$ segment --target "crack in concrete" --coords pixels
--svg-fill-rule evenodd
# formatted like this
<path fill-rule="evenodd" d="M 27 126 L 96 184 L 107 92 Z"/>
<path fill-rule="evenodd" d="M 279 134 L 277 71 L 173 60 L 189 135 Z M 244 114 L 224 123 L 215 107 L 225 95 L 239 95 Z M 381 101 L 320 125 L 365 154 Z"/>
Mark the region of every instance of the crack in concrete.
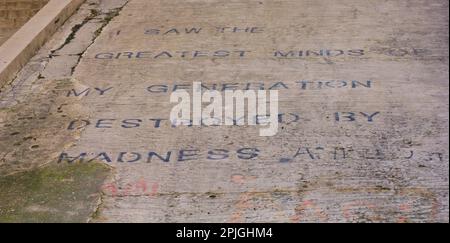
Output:
<path fill-rule="evenodd" d="M 123 8 L 128 4 L 130 0 L 127 0 L 119 7 L 107 10 L 103 12 L 99 4 L 86 3 L 89 7 L 90 14 L 84 18 L 81 22 L 72 26 L 71 31 L 65 38 L 64 43 L 55 49 L 50 49 L 48 54 L 44 54 L 46 56 L 38 60 L 31 59 L 29 63 L 38 63 L 42 65 L 30 74 L 22 73 L 23 70 L 31 67 L 24 66 L 24 68 L 16 74 L 16 75 L 11 81 L 0 88 L 0 94 L 2 95 L 1 102 L 7 105 L 15 104 L 19 104 L 22 102 L 16 96 L 22 92 L 19 89 L 23 87 L 32 75 L 36 75 L 36 78 L 32 81 L 47 79 L 43 74 L 49 67 L 49 63 L 52 58 L 60 56 L 76 56 L 78 57 L 75 64 L 69 66 L 70 70 L 70 74 L 65 78 L 70 78 L 74 73 L 84 54 L 95 42 L 104 29 L 115 17 L 119 15 Z M 102 24 L 92 35 L 91 41 L 87 47 L 83 49 L 80 53 L 59 55 L 57 52 L 62 50 L 75 40 L 76 42 L 76 36 L 83 26 L 94 20 L 98 20 L 99 18 Z M 103 16 L 100 19 L 99 16 Z"/>
<path fill-rule="evenodd" d="M 117 8 L 113 9 L 108 12 L 104 14 L 105 16 L 103 19 L 103 23 L 95 32 L 92 39 L 91 38 L 91 43 L 84 49 L 82 53 L 77 54 L 79 57 L 76 63 L 71 69 L 71 76 L 73 75 L 77 67 L 86 51 L 94 44 L 96 40 L 100 35 L 105 27 L 116 17 L 120 15 L 120 13 L 123 9 L 129 2 L 131 0 L 127 0 L 123 5 Z M 95 14 L 98 14 L 98 12 L 95 12 Z M 89 22 L 88 20 L 85 24 Z M 93 14 L 92 11 L 91 14 Z"/>
<path fill-rule="evenodd" d="M 102 188 L 99 193 L 99 198 L 96 205 L 94 209 L 90 215 L 87 221 L 87 223 L 89 223 L 93 222 L 101 217 L 101 211 L 103 207 L 105 204 L 105 197 L 109 196 L 103 191 L 103 188 Z M 108 183 L 117 183 L 118 179 L 117 177 L 117 173 L 115 170 L 115 168 L 109 165 L 107 165 L 110 169 L 111 170 L 111 174 L 108 180 L 105 180 L 105 182 L 108 181 Z"/>
<path fill-rule="evenodd" d="M 83 26 L 93 19 L 99 15 L 99 13 L 97 10 L 93 9 L 91 9 L 91 11 L 90 15 L 85 18 L 80 24 L 76 24 L 76 25 L 72 27 L 71 32 L 67 37 L 62 45 L 56 49 L 51 51 L 51 54 L 48 56 L 51 58 L 58 55 L 54 55 L 54 53 L 61 50 L 66 46 L 72 42 L 72 40 L 74 40 L 76 35 Z"/>
<path fill-rule="evenodd" d="M 287 189 L 285 190 L 262 191 L 240 191 L 218 192 L 180 192 L 160 193 L 156 193 L 151 195 L 141 194 L 116 195 L 112 196 L 112 195 L 105 194 L 105 196 L 113 197 L 118 198 L 130 198 L 149 197 L 172 196 L 176 197 L 184 195 L 197 196 L 207 196 L 213 198 L 215 198 L 215 196 L 232 195 L 238 195 L 243 193 L 247 193 L 253 195 L 262 195 L 274 193 L 301 193 L 306 191 L 302 189 L 297 190 L 293 189 L 289 190 Z"/>
<path fill-rule="evenodd" d="M 101 213 L 101 209 L 104 204 L 104 198 L 106 194 L 104 192 L 100 192 L 100 195 L 97 204 L 94 209 L 92 214 L 89 217 L 87 221 L 87 223 L 91 223 L 92 222 L 98 218 L 100 218 L 99 217 Z"/>

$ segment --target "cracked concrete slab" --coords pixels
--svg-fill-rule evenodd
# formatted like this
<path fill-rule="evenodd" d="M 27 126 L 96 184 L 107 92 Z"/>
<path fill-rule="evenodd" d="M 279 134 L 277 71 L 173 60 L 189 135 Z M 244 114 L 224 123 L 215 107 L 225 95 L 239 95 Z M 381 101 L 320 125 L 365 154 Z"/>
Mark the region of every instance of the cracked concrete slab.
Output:
<path fill-rule="evenodd" d="M 143 0 L 88 0 L 0 94 L 0 121 L 1 151 L 5 151 L 0 169 L 1 174 L 15 173 L 47 163 L 77 165 L 100 161 L 115 168 L 112 180 L 105 180 L 100 188 L 102 196 L 89 222 L 448 222 L 448 132 L 448 1 L 346 1 L 238 0 L 147 1 Z M 171 108 L 169 98 L 172 90 L 191 89 L 193 81 L 201 81 L 206 87 L 221 91 L 229 89 L 277 89 L 280 93 L 280 128 L 276 137 L 258 137 L 258 127 L 174 127 L 168 121 Z M 43 116 L 49 117 L 44 121 L 32 119 Z M 31 147 L 35 144 L 42 149 L 35 151 Z"/>
<path fill-rule="evenodd" d="M 53 0 L 44 5 L 41 10 L 38 12 L 5 42 L 0 45 L 0 87 L 2 87 L 10 80 L 15 78 L 17 73 L 55 32 L 65 21 L 69 17 L 75 12 L 84 0 Z M 29 1 L 8 1 L 7 5 L 20 6 L 21 4 L 25 4 Z M 30 3 L 34 5 L 39 1 L 35 1 Z"/>

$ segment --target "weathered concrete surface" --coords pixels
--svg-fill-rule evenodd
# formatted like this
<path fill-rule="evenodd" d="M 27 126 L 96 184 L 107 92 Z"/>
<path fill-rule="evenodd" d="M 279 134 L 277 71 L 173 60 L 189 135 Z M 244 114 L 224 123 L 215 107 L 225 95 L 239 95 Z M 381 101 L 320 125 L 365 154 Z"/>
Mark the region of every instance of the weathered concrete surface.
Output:
<path fill-rule="evenodd" d="M 110 169 L 108 166 L 100 163 L 87 163 L 74 166 L 66 164 L 53 165 L 0 178 L 0 196 L 2 199 L 0 202 L 0 222 L 33 222 L 37 223 L 44 222 L 88 222 L 95 214 L 91 213 L 98 207 L 98 201 L 101 196 L 98 189 L 108 177 Z"/>
<path fill-rule="evenodd" d="M 14 79 L 16 75 L 23 67 L 49 39 L 55 32 L 78 8 L 85 0 L 52 0 L 47 4 L 37 13 L 13 35 L 4 43 L 0 47 L 0 88 L 12 79 Z"/>
<path fill-rule="evenodd" d="M 55 92 L 55 104 L 68 104 L 68 117 L 51 119 L 55 140 L 67 136 L 71 146 L 57 145 L 36 154 L 50 160 L 77 163 L 101 160 L 115 168 L 115 180 L 104 184 L 102 201 L 93 222 L 413 222 L 449 222 L 448 111 L 448 1 L 439 0 L 389 1 L 292 1 L 212 0 L 172 1 L 118 0 L 114 1 L 88 1 L 81 9 L 29 64 L 11 85 L 2 91 L 1 138 L 14 131 L 4 125 L 16 117 L 10 114 L 11 106 L 31 101 L 36 88 Z M 282 122 L 278 135 L 268 138 L 258 137 L 258 127 L 171 127 L 166 120 L 172 107 L 169 96 L 174 87 L 187 89 L 195 81 L 201 81 L 209 87 L 223 88 L 280 89 Z M 2 171 L 12 171 L 26 165 L 21 156 L 3 158 Z M 3 154 L 9 152 L 12 141 L 1 145 Z M 62 88 L 51 89 L 52 85 L 69 79 Z M 29 109 L 35 109 L 44 101 L 38 101 Z M 18 123 L 18 132 L 27 129 Z M 45 147 L 50 143 L 44 140 L 39 145 Z"/>
<path fill-rule="evenodd" d="M 0 222 L 86 222 L 96 217 L 101 200 L 101 186 L 109 181 L 111 172 L 103 167 L 93 164 L 59 165 L 55 162 L 61 148 L 69 148 L 79 137 L 82 131 L 69 131 L 65 128 L 67 123 L 74 119 L 88 119 L 88 114 L 83 111 L 82 104 L 75 102 L 66 103 L 63 94 L 68 89 L 85 87 L 76 80 L 70 79 L 71 70 L 76 66 L 82 53 L 76 53 L 64 55 L 55 53 L 69 45 L 72 40 L 85 45 L 75 34 L 87 21 L 107 23 L 104 19 L 109 19 L 110 8 L 115 8 L 116 4 L 111 1 L 105 4 L 94 1 L 87 1 L 73 17 L 69 19 L 66 23 L 26 66 L 21 71 L 13 81 L 0 91 L 0 193 L 1 197 L 0 208 Z M 52 59 L 65 58 L 69 61 L 72 56 L 75 61 L 55 64 Z M 95 30 L 90 38 L 95 39 Z M 42 75 L 48 75 L 51 79 L 47 79 Z M 105 14 L 99 13 L 101 7 Z M 44 193 L 49 188 L 54 189 Z"/>

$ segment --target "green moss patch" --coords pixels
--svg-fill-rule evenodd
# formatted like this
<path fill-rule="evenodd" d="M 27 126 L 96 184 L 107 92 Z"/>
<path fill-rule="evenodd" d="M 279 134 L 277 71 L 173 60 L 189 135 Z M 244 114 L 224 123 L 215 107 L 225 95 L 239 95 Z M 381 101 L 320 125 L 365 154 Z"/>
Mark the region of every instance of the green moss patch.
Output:
<path fill-rule="evenodd" d="M 86 222 L 94 212 L 100 196 L 101 196 L 101 187 L 110 174 L 110 168 L 103 164 L 91 162 L 93 163 L 66 164 L 53 164 L 45 167 L 0 178 L 0 222 L 29 222 L 33 223 L 44 222 Z"/>

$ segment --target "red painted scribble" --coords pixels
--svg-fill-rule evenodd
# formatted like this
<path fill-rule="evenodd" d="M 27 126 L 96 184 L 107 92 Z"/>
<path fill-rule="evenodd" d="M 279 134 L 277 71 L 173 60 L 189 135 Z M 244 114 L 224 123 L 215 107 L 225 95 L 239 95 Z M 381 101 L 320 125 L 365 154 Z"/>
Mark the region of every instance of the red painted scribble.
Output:
<path fill-rule="evenodd" d="M 244 184 L 246 180 L 245 181 L 245 176 L 241 175 L 232 175 L 231 180 L 233 183 L 240 184 Z"/>
<path fill-rule="evenodd" d="M 355 202 L 350 202 L 342 206 L 342 214 L 346 220 L 350 222 L 355 216 L 355 210 L 363 208 L 368 209 L 375 213 L 376 213 L 376 209 L 381 209 L 380 206 L 376 206 L 376 205 L 366 201 L 353 201 Z M 414 207 L 414 200 L 409 201 L 398 205 L 398 210 L 394 210 L 400 215 L 396 218 L 394 218 L 395 222 L 400 223 L 406 223 L 410 222 L 410 218 L 407 216 L 411 214 Z M 432 200 L 431 204 L 431 208 L 430 217 L 427 219 L 432 222 L 436 220 L 437 216 L 438 209 L 438 205 L 437 200 Z M 367 218 L 374 222 L 382 222 L 382 215 L 375 214 L 371 217 Z"/>
<path fill-rule="evenodd" d="M 235 204 L 236 210 L 231 216 L 229 223 L 239 223 L 243 222 L 243 215 L 245 210 L 251 208 L 253 205 L 254 204 L 250 201 L 252 200 L 254 196 L 250 193 L 241 193 L 241 194 L 237 203 Z"/>
<path fill-rule="evenodd" d="M 149 183 L 143 179 L 138 180 L 138 181 L 125 184 L 124 186 L 119 186 L 116 182 L 112 183 L 108 183 L 102 186 L 102 190 L 108 195 L 113 197 L 136 196 L 156 196 L 159 188 L 159 184 L 155 182 L 153 183 Z M 149 188 L 148 184 L 151 184 L 151 187 Z"/>
<path fill-rule="evenodd" d="M 402 213 L 408 214 L 411 210 L 411 205 L 409 203 L 406 203 L 399 205 L 399 211 Z M 405 216 L 402 215 L 398 217 L 397 222 L 398 223 L 406 223 L 408 222 L 408 218 Z"/>
<path fill-rule="evenodd" d="M 110 195 L 114 197 L 117 196 L 118 192 L 117 186 L 113 183 L 107 183 L 102 186 L 102 191 L 106 192 L 105 193 Z M 108 192 L 110 193 L 107 193 Z"/>
<path fill-rule="evenodd" d="M 328 216 L 314 201 L 310 200 L 306 200 L 302 202 L 295 208 L 295 215 L 294 215 L 290 218 L 291 222 L 298 223 L 296 222 L 301 222 L 302 218 L 304 214 L 307 210 L 312 210 L 318 219 L 322 222 L 326 222 L 328 218 Z"/>
<path fill-rule="evenodd" d="M 235 183 L 236 184 L 241 184 L 241 185 L 253 180 L 254 180 L 258 177 L 252 176 L 246 176 L 239 174 L 235 174 L 231 176 L 231 182 Z"/>
<path fill-rule="evenodd" d="M 382 222 L 386 220 L 402 223 L 406 223 L 411 221 L 409 217 L 413 213 L 414 205 L 418 197 L 429 201 L 430 211 L 428 214 L 427 221 L 433 222 L 437 219 L 440 205 L 435 194 L 426 188 L 405 188 L 399 190 L 395 196 L 405 199 L 402 204 L 397 205 L 389 203 L 388 205 L 381 204 L 370 199 L 365 200 L 357 199 L 341 204 L 338 208 L 338 215 L 340 210 L 341 214 L 339 218 L 343 219 L 348 222 L 359 220 L 360 216 L 357 212 L 365 212 L 364 218 L 373 222 Z M 238 198 L 234 206 L 235 208 L 228 221 L 234 223 L 245 222 L 245 211 L 252 208 L 255 210 L 253 200 L 259 200 L 261 195 L 267 196 L 269 203 L 264 206 L 270 205 L 280 211 L 281 215 L 293 222 L 301 222 L 309 220 L 315 220 L 321 222 L 328 222 L 329 216 L 326 208 L 320 207 L 315 201 L 311 200 L 301 201 L 294 209 L 294 215 L 290 216 L 285 214 L 284 204 L 276 201 L 279 198 L 274 198 L 270 192 L 259 192 L 251 186 L 250 190 L 240 193 Z M 251 181 L 257 178 L 253 176 L 247 176 L 239 174 L 235 174 L 230 177 L 230 181 L 243 189 Z M 363 193 L 376 193 L 378 188 L 352 189 L 352 191 Z M 389 216 L 383 213 L 383 211 L 395 212 Z"/>
<path fill-rule="evenodd" d="M 355 216 L 354 208 L 359 208 L 357 209 L 363 208 L 370 209 L 371 211 L 375 211 L 376 207 L 375 205 L 366 201 L 361 201 L 357 200 L 359 201 L 355 201 L 348 203 L 344 204 L 342 207 L 342 214 L 346 220 L 350 222 Z M 374 221 L 378 219 L 378 217 L 377 216 L 373 216 L 368 219 Z"/>
<path fill-rule="evenodd" d="M 426 188 L 408 188 L 410 189 L 405 189 L 401 190 L 399 194 L 406 197 L 417 197 L 431 201 L 430 202 L 430 204 L 431 210 L 429 214 L 428 221 L 431 222 L 436 222 L 438 216 L 440 204 L 435 193 L 430 190 Z M 410 200 L 409 202 L 401 205 L 399 209 L 402 213 L 407 214 L 411 212 L 412 208 L 414 208 L 414 200 Z M 403 221 L 407 222 L 408 218 L 402 216 L 397 220 L 399 221 Z"/>

